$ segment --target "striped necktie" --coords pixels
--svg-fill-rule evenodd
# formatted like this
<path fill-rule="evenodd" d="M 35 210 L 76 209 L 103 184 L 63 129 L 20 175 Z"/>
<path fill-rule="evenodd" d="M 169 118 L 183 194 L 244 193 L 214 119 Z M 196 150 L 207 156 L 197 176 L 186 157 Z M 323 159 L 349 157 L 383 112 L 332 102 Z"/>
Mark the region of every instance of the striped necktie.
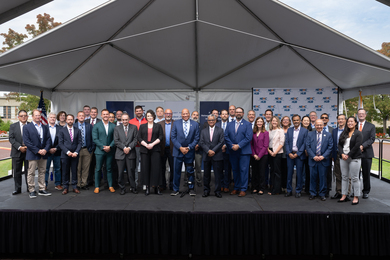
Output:
<path fill-rule="evenodd" d="M 69 131 L 70 136 L 71 140 L 72 143 L 73 141 L 73 139 L 72 128 L 70 128 Z"/>
<path fill-rule="evenodd" d="M 317 142 L 316 151 L 316 155 L 319 156 L 321 155 L 321 133 L 317 133 Z"/>

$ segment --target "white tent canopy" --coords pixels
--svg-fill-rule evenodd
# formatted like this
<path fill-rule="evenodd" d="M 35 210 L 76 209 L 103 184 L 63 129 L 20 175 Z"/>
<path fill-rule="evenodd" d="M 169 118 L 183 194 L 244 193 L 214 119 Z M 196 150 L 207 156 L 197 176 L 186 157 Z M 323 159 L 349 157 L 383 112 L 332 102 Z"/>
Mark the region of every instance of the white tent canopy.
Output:
<path fill-rule="evenodd" d="M 0 90 L 37 94 L 43 89 L 46 97 L 51 99 L 57 109 L 69 107 L 69 102 L 81 106 L 85 104 L 104 106 L 106 98 L 115 98 L 119 100 L 132 100 L 136 98 L 182 100 L 219 100 L 229 98 L 235 103 L 243 100 L 249 108 L 252 88 L 312 88 L 337 87 L 342 90 L 342 99 L 356 97 L 361 89 L 363 95 L 390 93 L 390 59 L 354 40 L 277 1 L 265 0 L 118 0 L 108 2 L 13 49 L 0 56 Z"/>

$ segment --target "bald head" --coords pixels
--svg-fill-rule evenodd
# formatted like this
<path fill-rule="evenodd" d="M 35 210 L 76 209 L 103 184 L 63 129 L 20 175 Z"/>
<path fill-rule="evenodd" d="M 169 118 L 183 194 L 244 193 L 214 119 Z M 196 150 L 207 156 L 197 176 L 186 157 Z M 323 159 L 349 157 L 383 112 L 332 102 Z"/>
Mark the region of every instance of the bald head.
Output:
<path fill-rule="evenodd" d="M 323 120 L 319 119 L 318 118 L 315 122 L 315 127 L 317 132 L 321 132 L 323 130 L 324 124 Z"/>
<path fill-rule="evenodd" d="M 185 109 L 182 110 L 181 115 L 183 120 L 186 121 L 189 119 L 190 115 L 189 110 L 185 108 Z"/>

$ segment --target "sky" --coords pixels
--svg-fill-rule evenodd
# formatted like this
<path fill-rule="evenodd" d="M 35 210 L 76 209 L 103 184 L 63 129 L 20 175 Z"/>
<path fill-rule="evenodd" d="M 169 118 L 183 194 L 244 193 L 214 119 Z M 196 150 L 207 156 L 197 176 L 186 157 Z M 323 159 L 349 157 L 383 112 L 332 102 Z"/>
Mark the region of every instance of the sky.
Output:
<path fill-rule="evenodd" d="M 382 42 L 390 42 L 390 7 L 373 0 L 281 0 L 280 1 L 334 29 L 354 39 L 375 50 L 381 49 Z M 39 8 L 33 10 L 6 23 L 0 25 L 0 33 L 7 33 L 9 28 L 21 33 L 26 33 L 25 26 L 36 22 L 36 16 L 39 14 L 47 13 L 54 17 L 55 21 L 64 23 L 108 1 L 106 0 L 55 0 Z M 0 37 L 0 43 L 4 38 Z"/>

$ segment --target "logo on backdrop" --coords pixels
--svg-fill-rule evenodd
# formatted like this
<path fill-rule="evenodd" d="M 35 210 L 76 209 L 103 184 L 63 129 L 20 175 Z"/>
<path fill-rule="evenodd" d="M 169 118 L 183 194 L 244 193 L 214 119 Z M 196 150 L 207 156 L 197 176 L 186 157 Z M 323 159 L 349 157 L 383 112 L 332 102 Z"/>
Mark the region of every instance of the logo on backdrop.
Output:
<path fill-rule="evenodd" d="M 268 109 L 271 109 L 273 112 L 275 108 L 275 105 L 270 105 L 269 104 Z"/>
<path fill-rule="evenodd" d="M 298 101 L 298 97 L 292 97 L 290 98 L 291 102 L 292 103 L 297 103 Z"/>
<path fill-rule="evenodd" d="M 334 94 L 338 94 L 338 88 L 336 87 L 334 88 L 332 88 L 332 93 Z"/>
<path fill-rule="evenodd" d="M 253 108 L 254 111 L 259 111 L 260 110 L 260 106 L 258 105 L 254 105 Z"/>
<path fill-rule="evenodd" d="M 266 103 L 267 101 L 267 97 L 260 97 L 259 100 L 261 103 Z"/>
<path fill-rule="evenodd" d="M 317 94 L 322 94 L 324 90 L 323 88 L 317 88 L 316 90 Z"/>
<path fill-rule="evenodd" d="M 323 97 L 324 104 L 325 103 L 330 103 L 331 99 L 331 97 Z"/>
<path fill-rule="evenodd" d="M 283 98 L 281 97 L 275 97 L 276 104 L 277 103 L 282 103 Z"/>
<path fill-rule="evenodd" d="M 259 95 L 260 93 L 260 89 L 253 89 L 254 92 L 252 93 L 255 95 Z"/>
<path fill-rule="evenodd" d="M 306 99 L 308 103 L 313 103 L 315 100 L 315 98 L 313 97 L 307 97 Z"/>
<path fill-rule="evenodd" d="M 306 95 L 307 89 L 299 89 L 300 94 L 302 95 Z"/>
<path fill-rule="evenodd" d="M 286 105 L 288 106 L 283 106 L 284 111 L 286 111 L 286 112 L 290 111 L 291 106 L 290 106 Z"/>
<path fill-rule="evenodd" d="M 284 95 L 290 95 L 291 93 L 291 89 L 284 89 L 283 92 L 284 90 Z"/>
<path fill-rule="evenodd" d="M 270 95 L 274 95 L 275 93 L 275 89 L 268 89 L 268 94 Z"/>
<path fill-rule="evenodd" d="M 338 105 L 333 105 L 331 106 L 332 110 L 333 111 L 337 111 L 338 107 Z"/>
<path fill-rule="evenodd" d="M 316 111 L 322 111 L 323 105 L 316 105 L 315 108 Z"/>
<path fill-rule="evenodd" d="M 299 108 L 299 110 L 303 112 L 306 111 L 307 107 L 306 105 L 300 105 Z"/>

